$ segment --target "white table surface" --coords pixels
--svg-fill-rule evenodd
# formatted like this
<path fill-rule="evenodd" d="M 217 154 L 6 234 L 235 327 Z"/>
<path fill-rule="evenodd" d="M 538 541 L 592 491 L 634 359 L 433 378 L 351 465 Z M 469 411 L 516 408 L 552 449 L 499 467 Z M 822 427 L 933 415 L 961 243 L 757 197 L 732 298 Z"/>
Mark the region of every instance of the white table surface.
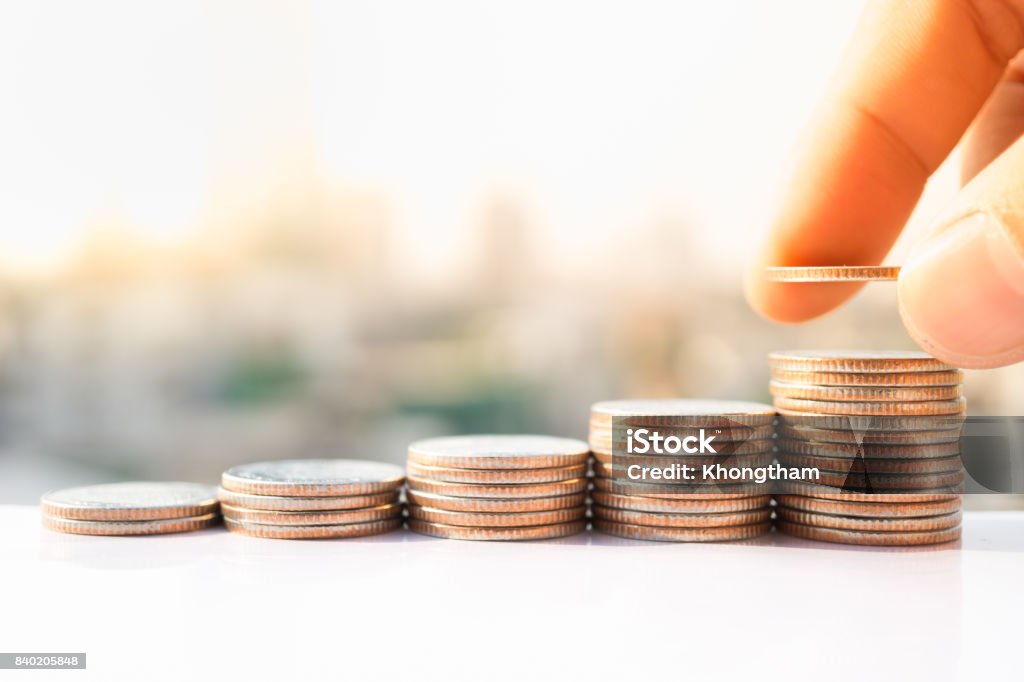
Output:
<path fill-rule="evenodd" d="M 529 543 L 460 542 L 435 539 L 402 531 L 374 538 L 324 541 L 263 540 L 234 535 L 221 528 L 173 536 L 112 538 L 65 535 L 41 529 L 36 507 L 0 506 L 0 651 L 87 652 L 87 671 L 0 671 L 0 679 L 121 679 L 388 680 L 677 679 L 813 680 L 830 679 L 1023 679 L 1021 631 L 1024 626 L 1024 513 L 978 512 L 966 514 L 961 547 L 887 550 L 815 543 L 775 535 L 747 544 L 678 544 L 626 541 L 590 532 L 564 540 Z"/>

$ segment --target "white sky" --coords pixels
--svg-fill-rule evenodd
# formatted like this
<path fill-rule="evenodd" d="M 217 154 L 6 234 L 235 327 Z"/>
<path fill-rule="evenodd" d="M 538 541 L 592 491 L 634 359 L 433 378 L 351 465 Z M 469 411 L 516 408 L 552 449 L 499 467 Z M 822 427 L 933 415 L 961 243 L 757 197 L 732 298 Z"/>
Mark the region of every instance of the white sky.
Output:
<path fill-rule="evenodd" d="M 860 10 L 860 0 L 711 2 L 407 1 L 370 0 L 311 3 L 175 0 L 167 3 L 43 1 L 3 4 L 0 22 L 0 264 L 26 269 L 57 264 L 90 224 L 114 213 L 153 238 L 175 240 L 209 223 L 210 212 L 282 191 L 293 181 L 296 157 L 334 184 L 380 192 L 394 202 L 397 228 L 410 257 L 432 254 L 442 262 L 465 243 L 486 193 L 500 189 L 526 200 L 550 250 L 566 258 L 585 257 L 587 247 L 670 213 L 698 225 L 697 245 L 712 251 L 746 248 L 771 204 L 780 163 L 825 84 Z"/>

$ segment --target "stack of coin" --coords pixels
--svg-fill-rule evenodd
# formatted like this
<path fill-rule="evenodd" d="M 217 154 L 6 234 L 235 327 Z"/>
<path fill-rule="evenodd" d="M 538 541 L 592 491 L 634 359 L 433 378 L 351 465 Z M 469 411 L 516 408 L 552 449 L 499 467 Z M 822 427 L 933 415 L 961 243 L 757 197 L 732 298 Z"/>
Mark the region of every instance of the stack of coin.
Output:
<path fill-rule="evenodd" d="M 172 533 L 202 529 L 219 523 L 218 503 L 215 488 L 192 483 L 174 482 L 124 482 L 75 488 L 47 492 L 41 499 L 43 525 L 52 530 L 68 533 L 92 535 L 148 535 Z"/>
<path fill-rule="evenodd" d="M 774 408 L 765 404 L 731 401 L 677 399 L 673 400 L 625 400 L 600 402 L 592 405 L 589 434 L 590 446 L 595 459 L 591 512 L 594 529 L 607 533 L 634 539 L 669 541 L 717 541 L 749 539 L 771 530 L 771 485 L 764 483 L 713 479 L 703 476 L 703 465 L 762 468 L 772 465 Z M 632 465 L 662 468 L 681 463 L 693 468 L 693 479 L 658 482 L 638 480 L 629 474 Z M 683 450 L 669 454 L 639 454 L 628 446 L 632 437 L 636 444 L 641 435 L 648 439 L 655 431 L 664 438 L 674 437 L 689 443 L 691 452 Z M 700 453 L 701 438 L 709 439 L 709 448 Z"/>
<path fill-rule="evenodd" d="M 408 453 L 408 525 L 411 530 L 439 537 L 468 540 L 533 540 L 567 536 L 585 530 L 585 515 L 587 444 L 579 440 L 533 435 L 477 435 L 426 439 L 411 444 Z"/>
<path fill-rule="evenodd" d="M 922 352 L 794 351 L 771 354 L 771 390 L 779 415 L 777 460 L 786 467 L 818 468 L 819 479 L 780 482 L 776 498 L 776 526 L 783 532 L 810 539 L 853 544 L 886 545 L 917 545 L 951 541 L 960 538 L 961 494 L 964 479 L 958 439 L 966 404 L 961 394 L 962 372 Z"/>
<path fill-rule="evenodd" d="M 380 462 L 340 459 L 311 459 L 262 462 L 232 467 L 223 473 L 219 493 L 225 524 L 229 530 L 250 536 L 285 539 L 343 538 L 375 535 L 398 529 L 402 524 L 402 508 L 399 498 L 405 475 L 400 467 Z"/>

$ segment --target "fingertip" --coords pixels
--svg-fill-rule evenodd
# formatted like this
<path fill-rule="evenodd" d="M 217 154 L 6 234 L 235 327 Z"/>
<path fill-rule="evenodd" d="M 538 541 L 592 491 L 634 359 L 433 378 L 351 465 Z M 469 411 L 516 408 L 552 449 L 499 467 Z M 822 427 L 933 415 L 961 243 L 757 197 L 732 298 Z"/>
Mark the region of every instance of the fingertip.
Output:
<path fill-rule="evenodd" d="M 916 248 L 904 266 L 898 284 L 900 313 L 907 331 L 921 348 L 945 362 L 962 368 L 994 368 L 1024 360 L 1024 265 L 1007 235 L 1007 229 L 992 214 L 973 213 L 937 233 Z"/>
<path fill-rule="evenodd" d="M 761 316 L 772 321 L 782 323 L 799 323 L 818 317 L 832 310 L 852 296 L 860 289 L 862 283 L 794 283 L 769 281 L 767 274 L 767 266 L 763 261 L 757 263 L 747 271 L 744 283 L 745 296 L 751 307 Z"/>

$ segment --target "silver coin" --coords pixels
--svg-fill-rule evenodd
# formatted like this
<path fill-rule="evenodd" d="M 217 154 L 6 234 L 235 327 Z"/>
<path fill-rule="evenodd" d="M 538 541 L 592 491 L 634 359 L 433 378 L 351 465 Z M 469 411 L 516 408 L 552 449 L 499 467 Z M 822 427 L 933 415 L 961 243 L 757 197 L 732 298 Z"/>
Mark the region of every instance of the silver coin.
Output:
<path fill-rule="evenodd" d="M 216 489 L 212 487 L 188 482 L 122 482 L 65 489 L 48 492 L 41 497 L 42 511 L 49 516 L 87 521 L 133 521 L 200 516 L 215 511 L 218 503 Z"/>
<path fill-rule="evenodd" d="M 329 496 L 309 496 L 311 497 L 262 495 L 234 492 L 222 488 L 218 490 L 219 501 L 225 505 L 268 511 L 335 511 L 364 508 L 396 503 L 401 491 L 397 490 L 365 495 Z"/>
<path fill-rule="evenodd" d="M 460 468 L 480 468 L 484 469 L 501 468 L 515 469 L 522 468 L 571 466 L 585 461 L 590 449 L 586 442 L 574 439 L 537 435 L 468 435 L 461 436 L 433 438 L 415 442 L 409 446 L 409 460 L 427 466 L 444 466 Z"/>
<path fill-rule="evenodd" d="M 812 369 L 816 371 L 860 373 L 883 372 L 893 373 L 951 371 L 956 369 L 926 353 L 919 351 L 908 351 L 886 350 L 876 351 L 845 349 L 838 350 L 795 350 L 774 352 L 769 355 L 769 361 L 773 369 L 800 370 Z"/>
<path fill-rule="evenodd" d="M 444 482 L 493 485 L 539 483 L 555 482 L 579 478 L 586 475 L 587 466 L 585 462 L 579 464 L 563 467 L 519 469 L 515 470 L 495 469 L 475 469 L 419 465 L 414 462 L 407 462 L 408 477 L 416 477 Z"/>
<path fill-rule="evenodd" d="M 45 528 L 59 532 L 75 534 L 112 536 L 121 535 L 153 535 L 186 532 L 210 527 L 219 524 L 221 517 L 217 512 L 199 516 L 181 517 L 132 521 L 103 521 L 81 520 L 56 517 L 43 514 L 41 518 Z"/>
<path fill-rule="evenodd" d="M 653 400 L 614 400 L 595 403 L 591 408 L 591 414 L 612 417 L 652 417 L 670 420 L 675 419 L 721 417 L 746 423 L 770 423 L 776 413 L 775 408 L 768 404 L 742 401 L 695 399 L 655 399 Z"/>
<path fill-rule="evenodd" d="M 361 523 L 355 523 L 316 525 L 281 525 L 241 522 L 225 517 L 225 526 L 232 532 L 255 537 L 279 539 L 311 539 L 361 537 L 380 534 L 400 528 L 404 521 L 400 516 L 388 519 Z"/>
<path fill-rule="evenodd" d="M 814 266 L 810 267 L 766 267 L 768 281 L 805 283 L 824 282 L 897 281 L 900 271 L 900 266 Z"/>
<path fill-rule="evenodd" d="M 222 485 L 225 489 L 237 492 L 268 495 L 317 496 L 363 495 L 395 490 L 404 482 L 405 474 L 402 468 L 392 464 L 371 461 L 343 459 L 296 459 L 253 463 L 232 467 L 222 474 Z"/>

